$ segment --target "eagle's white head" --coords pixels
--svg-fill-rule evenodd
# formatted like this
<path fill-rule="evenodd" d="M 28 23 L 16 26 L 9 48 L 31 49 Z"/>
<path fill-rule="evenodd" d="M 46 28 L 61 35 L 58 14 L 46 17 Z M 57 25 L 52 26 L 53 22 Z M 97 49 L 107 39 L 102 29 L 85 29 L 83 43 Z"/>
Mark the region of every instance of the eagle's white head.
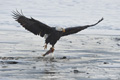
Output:
<path fill-rule="evenodd" d="M 60 27 L 58 27 L 54 28 L 58 31 L 66 32 L 65 31 L 65 29 Z"/>

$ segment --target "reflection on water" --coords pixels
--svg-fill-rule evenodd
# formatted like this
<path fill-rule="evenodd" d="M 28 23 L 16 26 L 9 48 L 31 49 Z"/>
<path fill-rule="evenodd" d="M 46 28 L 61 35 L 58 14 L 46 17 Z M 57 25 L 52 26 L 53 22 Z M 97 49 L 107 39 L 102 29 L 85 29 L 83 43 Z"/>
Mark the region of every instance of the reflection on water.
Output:
<path fill-rule="evenodd" d="M 54 53 L 55 54 L 55 58 L 53 59 L 50 54 L 43 58 L 43 57 L 40 56 L 46 52 L 47 51 L 43 50 L 43 46 L 42 44 L 44 40 L 40 39 L 40 38 L 30 34 L 26 32 L 8 31 L 0 31 L 1 36 L 0 41 L 0 79 L 6 80 L 6 78 L 9 80 L 36 80 L 86 80 L 103 80 L 116 79 L 120 78 L 119 75 L 119 67 L 120 59 L 119 61 L 120 52 L 118 44 L 119 44 L 119 36 L 101 35 L 79 35 L 79 34 L 66 37 L 60 41 L 59 42 L 56 46 L 56 49 Z M 71 41 L 73 42 L 71 44 L 70 40 Z"/>

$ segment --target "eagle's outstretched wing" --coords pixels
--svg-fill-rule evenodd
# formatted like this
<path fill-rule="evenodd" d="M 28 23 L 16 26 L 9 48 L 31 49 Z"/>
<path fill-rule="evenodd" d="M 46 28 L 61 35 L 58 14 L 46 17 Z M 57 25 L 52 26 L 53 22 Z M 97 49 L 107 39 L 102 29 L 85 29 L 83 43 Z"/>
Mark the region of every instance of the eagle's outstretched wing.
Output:
<path fill-rule="evenodd" d="M 76 33 L 89 27 L 94 26 L 101 22 L 103 19 L 102 17 L 97 23 L 90 25 L 80 26 L 74 27 L 66 28 L 64 34 L 63 32 L 62 36 L 65 36 Z"/>
<path fill-rule="evenodd" d="M 21 13 L 16 10 L 16 11 L 11 12 L 13 13 L 13 18 L 24 27 L 24 28 L 33 33 L 36 35 L 40 35 L 42 38 L 44 35 L 45 34 L 50 34 L 51 33 L 53 29 L 47 25 L 43 23 L 32 18 L 28 18 L 23 15 L 22 10 Z"/>

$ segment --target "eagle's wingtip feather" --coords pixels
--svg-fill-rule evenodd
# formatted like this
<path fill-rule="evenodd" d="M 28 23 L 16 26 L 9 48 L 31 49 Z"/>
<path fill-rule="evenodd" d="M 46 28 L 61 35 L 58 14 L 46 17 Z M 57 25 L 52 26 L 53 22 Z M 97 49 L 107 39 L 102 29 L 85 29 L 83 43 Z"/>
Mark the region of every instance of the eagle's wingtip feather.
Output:
<path fill-rule="evenodd" d="M 12 11 L 12 15 L 15 20 L 17 20 L 22 16 L 24 16 L 22 11 L 21 9 L 21 14 L 17 9 L 16 11 Z"/>

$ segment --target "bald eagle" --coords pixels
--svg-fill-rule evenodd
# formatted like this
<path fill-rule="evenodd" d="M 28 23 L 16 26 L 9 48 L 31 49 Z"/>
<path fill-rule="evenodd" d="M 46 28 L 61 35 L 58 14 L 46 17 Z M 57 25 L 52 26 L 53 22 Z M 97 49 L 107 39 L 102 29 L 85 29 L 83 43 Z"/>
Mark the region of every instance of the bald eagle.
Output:
<path fill-rule="evenodd" d="M 95 24 L 82 26 L 71 27 L 64 29 L 65 28 L 55 27 L 51 27 L 33 18 L 28 18 L 23 15 L 22 11 L 20 12 L 19 13 L 17 10 L 12 12 L 13 14 L 13 18 L 19 23 L 27 30 L 31 32 L 36 35 L 40 35 L 40 36 L 45 38 L 45 44 L 44 49 L 48 48 L 47 47 L 47 45 L 48 43 L 52 45 L 52 47 L 44 54 L 42 55 L 44 56 L 50 53 L 53 53 L 54 51 L 54 46 L 56 43 L 61 37 L 76 33 L 89 27 L 95 26 L 96 25 L 104 19 L 102 18 L 97 22 Z"/>

